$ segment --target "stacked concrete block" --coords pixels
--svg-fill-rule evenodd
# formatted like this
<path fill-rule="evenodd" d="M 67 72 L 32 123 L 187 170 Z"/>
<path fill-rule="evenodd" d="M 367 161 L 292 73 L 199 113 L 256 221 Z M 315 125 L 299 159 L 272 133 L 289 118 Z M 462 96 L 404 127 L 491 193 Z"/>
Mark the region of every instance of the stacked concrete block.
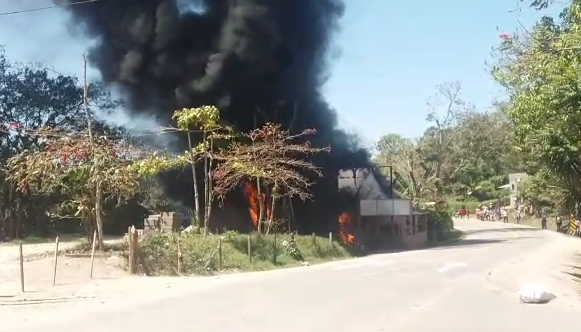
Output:
<path fill-rule="evenodd" d="M 180 213 L 176 212 L 162 212 L 164 213 L 151 215 L 145 220 L 145 230 L 172 231 L 176 232 L 181 230 L 183 217 Z"/>

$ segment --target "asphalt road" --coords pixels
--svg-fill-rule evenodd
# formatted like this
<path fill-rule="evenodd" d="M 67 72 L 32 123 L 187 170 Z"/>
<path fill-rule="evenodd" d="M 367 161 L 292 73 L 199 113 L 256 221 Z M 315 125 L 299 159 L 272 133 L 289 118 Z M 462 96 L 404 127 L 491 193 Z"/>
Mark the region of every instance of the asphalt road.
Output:
<path fill-rule="evenodd" d="M 579 331 L 581 316 L 571 303 L 578 300 L 570 298 L 566 302 L 559 299 L 544 305 L 521 305 L 515 292 L 530 271 L 531 261 L 551 259 L 545 255 L 561 244 L 563 236 L 552 232 L 473 220 L 457 222 L 457 227 L 468 232 L 467 237 L 456 245 L 415 251 L 376 255 L 358 259 L 315 266 L 256 274 L 247 274 L 208 279 L 190 289 L 183 289 L 165 297 L 132 305 L 126 304 L 101 308 L 97 311 L 62 314 L 55 313 L 50 321 L 43 322 L 41 326 L 22 326 L 20 331 L 80 331 L 87 332 L 108 331 L 173 332 L 186 331 L 319 332 L 325 331 L 344 332 L 373 332 L 377 331 L 406 332 L 502 332 L 513 331 L 540 332 Z"/>

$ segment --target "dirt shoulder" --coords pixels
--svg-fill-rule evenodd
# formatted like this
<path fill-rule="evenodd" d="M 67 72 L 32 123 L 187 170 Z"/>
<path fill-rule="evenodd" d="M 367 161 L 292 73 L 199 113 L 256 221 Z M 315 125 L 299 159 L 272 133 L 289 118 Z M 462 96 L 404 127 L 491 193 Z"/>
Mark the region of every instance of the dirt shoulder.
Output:
<path fill-rule="evenodd" d="M 554 232 L 544 231 L 550 239 L 544 246 L 538 248 L 524 257 L 520 257 L 500 267 L 489 274 L 489 280 L 504 290 L 515 294 L 519 292 L 524 285 L 531 284 L 539 285 L 553 293 L 558 297 L 552 302 L 565 308 L 581 308 L 581 301 L 578 293 L 581 288 L 580 278 L 574 275 L 579 273 L 581 265 L 581 239 Z"/>
<path fill-rule="evenodd" d="M 124 269 L 124 260 L 118 256 L 104 256 L 95 258 L 93 279 L 90 277 L 91 265 L 90 258 L 84 257 L 69 257 L 61 253 L 58 258 L 56 283 L 53 287 L 54 257 L 55 244 L 51 243 L 23 244 L 23 253 L 25 257 L 24 268 L 24 292 L 21 291 L 20 279 L 19 246 L 15 245 L 0 245 L 0 317 L 10 317 L 10 323 L 16 323 L 28 320 L 30 317 L 63 307 L 69 308 L 106 302 L 121 298 L 131 292 L 136 292 L 133 280 L 138 278 L 128 276 Z M 72 241 L 59 244 L 59 250 L 71 250 L 80 243 Z"/>
<path fill-rule="evenodd" d="M 125 262 L 118 256 L 95 258 L 94 277 L 90 279 L 90 258 L 59 257 L 56 286 L 52 286 L 52 278 L 54 258 L 52 257 L 26 262 L 25 267 L 25 293 L 20 292 L 19 262 L 0 265 L 0 331 L 9 331 L 26 323 L 39 324 L 52 321 L 56 317 L 64 317 L 120 307 L 130 306 L 135 303 L 141 303 L 169 297 L 199 288 L 217 287 L 222 283 L 215 283 L 217 277 L 154 277 L 130 276 L 119 266 Z M 223 282 L 234 282 L 245 275 L 234 275 Z"/>
<path fill-rule="evenodd" d="M 55 243 L 40 243 L 36 244 L 23 244 L 23 255 L 26 257 L 32 257 L 41 255 L 47 253 L 53 253 L 55 248 Z M 19 260 L 19 246 L 10 244 L 0 246 L 0 264 L 12 263 Z M 79 242 L 67 242 L 65 243 L 59 243 L 59 250 L 68 250 L 73 248 L 78 245 Z"/>

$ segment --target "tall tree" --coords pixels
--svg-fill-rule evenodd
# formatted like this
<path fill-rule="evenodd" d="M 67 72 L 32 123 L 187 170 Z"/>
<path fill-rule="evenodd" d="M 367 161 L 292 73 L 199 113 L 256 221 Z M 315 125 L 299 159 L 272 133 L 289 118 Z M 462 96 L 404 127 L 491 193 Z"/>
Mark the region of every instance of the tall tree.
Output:
<path fill-rule="evenodd" d="M 7 160 L 25 150 L 32 150 L 40 146 L 42 138 L 31 133 L 43 127 L 59 128 L 66 131 L 77 130 L 85 126 L 82 110 L 83 98 L 83 90 L 76 78 L 56 73 L 47 67 L 36 65 L 23 65 L 10 62 L 3 48 L 0 46 L 0 165 L 3 170 Z M 15 192 L 15 184 L 7 181 L 4 173 L 0 173 L 0 232 L 4 237 L 13 238 L 25 232 L 35 232 L 44 233 L 49 220 L 45 212 L 53 202 L 54 197 L 44 196 L 34 196 L 29 193 Z M 89 89 L 93 102 L 91 106 L 106 111 L 118 105 L 101 85 L 91 85 Z"/>
<path fill-rule="evenodd" d="M 382 165 L 390 165 L 393 169 L 395 177 L 395 184 L 396 188 L 399 192 L 415 201 L 420 198 L 425 198 L 432 191 L 435 178 L 434 169 L 431 169 L 424 161 L 424 157 L 421 152 L 421 141 L 412 139 L 405 138 L 397 134 L 389 134 L 380 138 L 376 146 L 377 154 L 375 158 L 376 163 Z"/>
<path fill-rule="evenodd" d="M 459 120 L 465 112 L 474 108 L 462 99 L 461 94 L 462 85 L 458 82 L 451 82 L 439 85 L 435 94 L 428 103 L 430 110 L 427 117 L 427 122 L 431 125 L 424 134 L 424 144 L 422 144 L 422 152 L 426 157 L 425 164 L 434 169 L 434 176 L 437 180 L 436 187 L 436 193 L 438 197 L 444 195 L 444 188 L 461 168 L 465 161 L 465 157 L 461 154 L 455 153 L 457 149 L 457 139 L 460 133 L 456 128 Z"/>
<path fill-rule="evenodd" d="M 475 190 L 481 183 L 492 179 L 493 187 L 503 184 L 510 170 L 515 168 L 510 166 L 510 156 L 513 152 L 511 127 L 504 114 L 497 110 L 489 112 L 479 112 L 473 111 L 464 113 L 459 120 L 456 128 L 458 132 L 457 141 L 457 152 L 463 156 L 464 162 L 454 176 L 454 181 L 462 185 L 471 191 Z"/>
<path fill-rule="evenodd" d="M 581 55 L 581 1 L 573 0 L 557 19 L 545 16 L 529 31 L 504 36 L 497 50 L 496 64 L 493 68 L 493 77 L 510 92 L 510 106 L 507 113 L 514 127 L 516 142 L 521 149 L 533 156 L 539 166 L 550 172 L 552 178 L 570 194 L 581 198 L 579 191 L 575 189 L 581 176 L 581 126 L 581 115 L 578 110 L 581 106 L 581 74 L 579 70 Z"/>

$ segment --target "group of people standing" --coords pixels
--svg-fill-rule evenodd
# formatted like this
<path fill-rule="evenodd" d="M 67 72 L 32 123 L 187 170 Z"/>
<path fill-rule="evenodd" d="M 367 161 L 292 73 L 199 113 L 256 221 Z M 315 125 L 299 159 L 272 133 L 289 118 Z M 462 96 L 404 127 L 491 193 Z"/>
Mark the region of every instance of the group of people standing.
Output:
<path fill-rule="evenodd" d="M 481 220 L 495 220 L 502 219 L 504 223 L 509 223 L 509 214 L 506 207 L 494 206 L 492 203 L 488 205 L 479 205 L 475 212 L 477 218 Z M 514 221 L 519 225 L 522 221 L 523 207 L 517 203 L 514 210 Z M 544 208 L 541 212 L 541 225 L 542 229 L 547 229 L 548 217 L 547 211 Z M 461 218 L 465 216 L 469 217 L 470 213 L 466 207 L 462 207 L 458 212 L 457 215 Z M 563 218 L 557 215 L 556 220 L 557 230 L 560 231 L 563 226 Z"/>
<path fill-rule="evenodd" d="M 475 212 L 476 217 L 481 220 L 485 221 L 486 220 L 490 221 L 502 219 L 504 223 L 509 223 L 509 216 L 508 211 L 505 207 L 495 206 L 491 203 L 488 205 L 479 205 Z M 464 206 L 457 212 L 456 216 L 461 218 L 465 217 L 469 218 L 470 214 L 469 210 Z M 518 225 L 522 220 L 522 213 L 520 207 L 517 206 L 515 209 L 515 220 Z"/>
<path fill-rule="evenodd" d="M 506 208 L 502 208 L 499 206 L 495 206 L 491 203 L 487 205 L 479 205 L 475 212 L 478 219 L 485 221 L 492 221 L 502 219 L 504 223 L 508 223 L 508 212 Z M 517 223 L 520 223 L 521 218 L 520 210 L 515 216 Z"/>

